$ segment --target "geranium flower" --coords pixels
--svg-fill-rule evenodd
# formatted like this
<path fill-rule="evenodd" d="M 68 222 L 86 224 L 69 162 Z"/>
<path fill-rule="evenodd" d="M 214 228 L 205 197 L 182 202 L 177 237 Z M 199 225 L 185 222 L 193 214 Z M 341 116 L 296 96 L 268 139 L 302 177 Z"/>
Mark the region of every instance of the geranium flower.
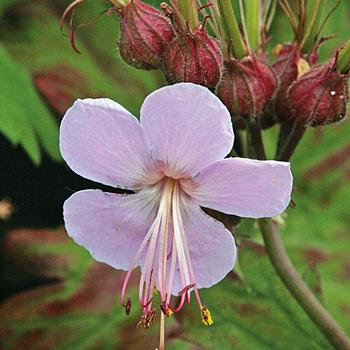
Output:
<path fill-rule="evenodd" d="M 161 88 L 148 96 L 142 105 L 140 121 L 117 103 L 108 99 L 92 99 L 78 100 L 67 112 L 61 124 L 60 137 L 61 153 L 72 170 L 84 177 L 114 187 L 133 190 L 135 194 L 124 194 L 106 193 L 100 190 L 84 190 L 73 194 L 64 204 L 64 218 L 67 231 L 76 242 L 88 249 L 95 259 L 127 272 L 122 292 L 122 304 L 130 311 L 131 303 L 126 297 L 126 290 L 131 273 L 135 267 L 140 266 L 142 271 L 139 286 L 139 302 L 143 310 L 143 315 L 139 325 L 146 328 L 151 324 L 155 313 L 152 303 L 155 286 L 160 291 L 161 310 L 166 315 L 180 310 L 186 300 L 188 302 L 193 291 L 201 310 L 203 324 L 210 325 L 212 321 L 209 311 L 201 302 L 198 289 L 210 287 L 222 280 L 233 267 L 236 257 L 236 248 L 233 236 L 222 224 L 203 212 L 201 206 L 210 208 L 229 214 L 254 218 L 275 216 L 285 210 L 290 200 L 292 181 L 289 162 L 262 161 L 239 158 L 224 159 L 233 146 L 234 136 L 229 112 L 220 100 L 206 88 L 188 82 Z M 174 305 L 173 296 L 180 296 L 178 304 Z"/>

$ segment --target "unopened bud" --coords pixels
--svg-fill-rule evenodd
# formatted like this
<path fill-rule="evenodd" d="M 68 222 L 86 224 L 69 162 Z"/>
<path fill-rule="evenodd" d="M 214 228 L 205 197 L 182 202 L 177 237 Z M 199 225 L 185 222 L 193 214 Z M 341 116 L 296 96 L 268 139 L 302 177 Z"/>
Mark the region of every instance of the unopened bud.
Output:
<path fill-rule="evenodd" d="M 217 94 L 233 116 L 234 120 L 238 121 L 242 118 L 255 117 L 260 117 L 269 103 L 273 96 L 276 88 L 277 80 L 271 68 L 257 60 L 255 57 L 249 57 L 239 60 L 235 59 L 225 63 L 223 72 L 219 83 L 217 87 Z"/>
<path fill-rule="evenodd" d="M 288 119 L 297 121 L 306 125 L 317 126 L 336 122 L 344 118 L 346 114 L 346 106 L 349 98 L 348 91 L 348 83 L 347 85 L 348 76 L 342 74 L 335 69 L 335 61 L 333 58 L 328 64 L 316 66 L 296 80 L 291 86 L 288 91 L 288 113 L 285 114 Z"/>
<path fill-rule="evenodd" d="M 184 82 L 190 82 L 212 88 L 216 86 L 219 80 L 222 63 L 221 51 L 217 40 L 209 36 L 202 27 L 191 33 L 186 33 L 180 32 L 174 40 L 170 43 L 165 51 L 162 69 L 169 83 Z"/>
<path fill-rule="evenodd" d="M 275 73 L 278 79 L 278 85 L 276 93 L 275 104 L 276 115 L 278 120 L 281 121 L 285 120 L 286 109 L 286 105 L 287 93 L 290 86 L 297 78 L 300 71 L 299 65 L 300 55 L 300 51 L 295 45 L 289 44 L 283 45 L 285 46 L 280 45 L 276 46 L 275 51 L 276 58 L 276 62 L 271 66 Z"/>
<path fill-rule="evenodd" d="M 132 0 L 118 11 L 120 17 L 121 31 L 119 46 L 121 57 L 129 64 L 137 68 L 144 69 L 155 69 L 159 68 L 161 58 L 165 48 L 175 35 L 171 22 L 163 13 L 149 5 L 139 0 Z"/>

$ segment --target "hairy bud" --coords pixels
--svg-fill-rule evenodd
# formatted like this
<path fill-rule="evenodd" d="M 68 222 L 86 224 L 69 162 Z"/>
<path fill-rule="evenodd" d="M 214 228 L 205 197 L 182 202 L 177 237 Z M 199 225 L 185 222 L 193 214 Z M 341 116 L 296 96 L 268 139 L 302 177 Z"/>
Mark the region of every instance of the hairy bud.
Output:
<path fill-rule="evenodd" d="M 139 0 L 132 0 L 118 11 L 120 17 L 121 31 L 121 35 L 119 45 L 120 53 L 123 59 L 129 64 L 137 68 L 144 69 L 155 69 L 159 68 L 162 55 L 166 46 L 173 38 L 175 34 L 172 25 L 167 17 L 158 10 L 146 4 Z"/>
<path fill-rule="evenodd" d="M 233 60 L 224 63 L 224 68 L 221 79 L 217 87 L 217 95 L 227 107 L 234 119 L 239 122 L 240 118 L 254 117 L 260 117 L 273 96 L 277 85 L 277 80 L 271 68 L 259 61 L 254 57 L 249 57 L 239 60 Z"/>
<path fill-rule="evenodd" d="M 279 47 L 275 50 L 276 56 L 276 62 L 272 65 L 272 69 L 273 69 L 278 79 L 278 86 L 276 94 L 275 105 L 276 115 L 278 120 L 282 122 L 285 118 L 285 110 L 287 95 L 288 90 L 291 84 L 297 79 L 298 75 L 298 63 L 300 59 L 300 53 L 299 49 L 295 45 L 288 44 Z"/>
<path fill-rule="evenodd" d="M 179 32 L 176 38 L 170 43 L 165 51 L 162 69 L 169 83 L 184 82 L 190 82 L 213 88 L 216 86 L 219 80 L 222 63 L 221 53 L 218 41 L 207 34 L 203 28 L 199 28 L 192 33 Z"/>
<path fill-rule="evenodd" d="M 316 66 L 296 80 L 291 86 L 288 91 L 288 112 L 286 116 L 288 119 L 297 121 L 304 124 L 314 126 L 323 125 L 336 122 L 344 118 L 346 114 L 346 106 L 349 98 L 348 91 L 348 83 L 347 85 L 348 76 L 342 74 L 335 69 L 335 60 L 333 59 L 325 65 Z"/>

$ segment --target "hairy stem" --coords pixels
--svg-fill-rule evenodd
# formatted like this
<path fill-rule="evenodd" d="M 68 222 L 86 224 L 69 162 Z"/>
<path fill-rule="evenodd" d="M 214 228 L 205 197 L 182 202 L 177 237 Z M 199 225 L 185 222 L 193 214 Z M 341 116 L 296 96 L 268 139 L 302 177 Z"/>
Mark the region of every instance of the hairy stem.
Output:
<path fill-rule="evenodd" d="M 270 219 L 259 219 L 259 224 L 263 237 L 268 256 L 276 272 L 279 276 L 284 284 L 299 304 L 335 349 L 344 350 L 350 350 L 350 341 L 336 322 L 310 290 L 295 269 L 290 260 L 283 245 L 279 232 L 277 223 Z"/>

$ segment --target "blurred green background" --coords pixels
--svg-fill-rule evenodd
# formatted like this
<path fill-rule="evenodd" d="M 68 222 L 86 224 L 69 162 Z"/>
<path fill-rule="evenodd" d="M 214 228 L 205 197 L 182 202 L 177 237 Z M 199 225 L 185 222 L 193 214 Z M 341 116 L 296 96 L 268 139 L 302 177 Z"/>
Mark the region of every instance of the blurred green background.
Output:
<path fill-rule="evenodd" d="M 65 167 L 58 150 L 58 126 L 65 111 L 78 97 L 109 97 L 121 103 L 136 115 L 145 96 L 165 83 L 160 72 L 146 72 L 131 68 L 121 61 L 118 52 L 118 21 L 115 15 L 96 17 L 108 6 L 101 1 L 89 1 L 78 9 L 75 17 L 76 23 L 90 23 L 77 30 L 77 45 L 82 52 L 79 56 L 70 47 L 66 27 L 63 34 L 59 31 L 59 18 L 69 1 L 57 0 L 0 0 L 0 287 L 0 349 L 103 349 L 155 349 L 157 342 L 158 322 L 149 330 L 138 330 L 136 326 L 140 314 L 136 306 L 129 317 L 125 316 L 119 297 L 123 274 L 93 261 L 85 251 L 69 240 L 62 228 L 62 202 L 74 191 L 86 188 L 103 188 L 98 184 L 82 179 Z M 293 261 L 307 282 L 345 330 L 350 335 L 350 123 L 346 120 L 337 125 L 309 130 L 292 161 L 295 183 L 294 200 L 297 208 L 287 210 L 282 235 Z M 215 322 L 211 328 L 202 326 L 197 308 L 190 306 L 168 323 L 168 349 L 253 349 L 330 349 L 328 343 L 304 314 L 275 276 L 262 248 L 259 233 L 251 221 L 243 221 L 236 233 L 240 255 L 235 271 L 215 287 L 202 292 L 202 298 L 211 311 Z M 328 57 L 336 47 L 347 40 L 350 34 L 350 2 L 344 0 L 326 25 L 323 35 L 335 34 L 335 38 L 322 45 L 321 59 Z M 280 42 L 292 40 L 289 24 L 279 10 L 273 24 L 271 47 Z M 273 154 L 277 128 L 273 128 L 265 135 L 269 152 Z M 12 206 L 13 212 L 7 217 L 7 210 Z"/>

